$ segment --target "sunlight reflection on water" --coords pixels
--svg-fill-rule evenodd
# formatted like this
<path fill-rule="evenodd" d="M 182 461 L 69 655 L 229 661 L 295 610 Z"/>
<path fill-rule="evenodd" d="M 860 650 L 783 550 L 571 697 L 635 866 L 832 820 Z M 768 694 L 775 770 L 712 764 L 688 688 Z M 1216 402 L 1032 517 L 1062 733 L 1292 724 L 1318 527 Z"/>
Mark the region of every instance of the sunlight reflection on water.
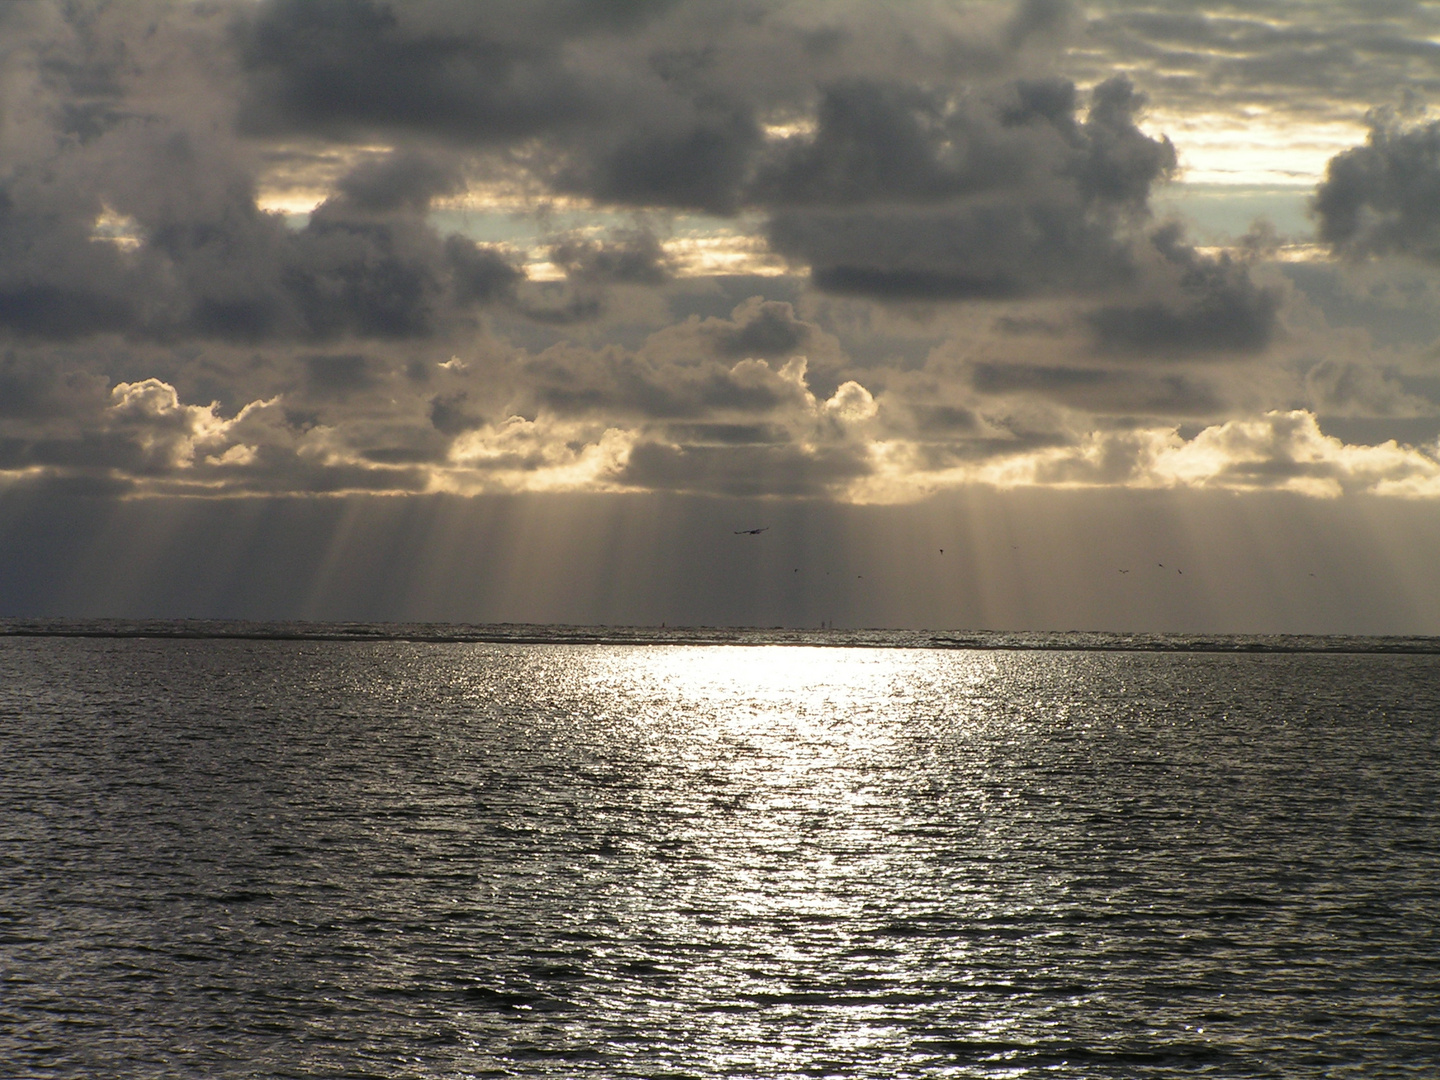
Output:
<path fill-rule="evenodd" d="M 0 643 L 0 735 L 12 751 L 0 776 L 8 855 L 0 881 L 1 1057 L 28 1072 L 241 1075 L 968 1076 L 1124 1077 L 1423 1074 L 1440 1054 L 1440 822 L 1440 661 L 1432 657 L 1270 657 L 746 647 L 497 646 L 369 643 L 70 641 Z"/>

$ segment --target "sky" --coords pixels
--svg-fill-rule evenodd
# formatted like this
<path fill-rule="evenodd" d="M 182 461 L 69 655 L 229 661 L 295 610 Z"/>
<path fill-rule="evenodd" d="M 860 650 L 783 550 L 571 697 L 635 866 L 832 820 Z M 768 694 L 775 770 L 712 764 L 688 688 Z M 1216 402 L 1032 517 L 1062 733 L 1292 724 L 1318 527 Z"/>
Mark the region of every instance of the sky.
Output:
<path fill-rule="evenodd" d="M 118 3 L 21 1 L 0 5 L 0 616 L 138 616 L 1247 632 L 1440 634 L 1440 111 L 1440 4 L 1387 0 L 1252 0 L 1248 3 L 901 0 L 127 0 Z"/>

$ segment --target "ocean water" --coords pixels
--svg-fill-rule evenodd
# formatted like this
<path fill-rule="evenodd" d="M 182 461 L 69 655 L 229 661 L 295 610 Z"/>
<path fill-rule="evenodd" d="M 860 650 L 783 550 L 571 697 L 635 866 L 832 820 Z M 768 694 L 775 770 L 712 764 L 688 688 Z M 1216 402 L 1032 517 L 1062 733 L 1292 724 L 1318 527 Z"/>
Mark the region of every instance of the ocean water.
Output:
<path fill-rule="evenodd" d="M 217 638 L 137 627 L 10 626 L 0 637 L 0 1075 L 8 1077 L 1378 1077 L 1440 1076 L 1440 659 L 1421 642 L 1399 652 L 1235 639 L 1195 648 L 1070 648 L 1053 636 L 1034 648 L 900 648 L 911 638 L 802 644 L 609 644 L 597 633 L 566 642 L 395 638 L 382 629 L 300 634 L 293 627 Z"/>

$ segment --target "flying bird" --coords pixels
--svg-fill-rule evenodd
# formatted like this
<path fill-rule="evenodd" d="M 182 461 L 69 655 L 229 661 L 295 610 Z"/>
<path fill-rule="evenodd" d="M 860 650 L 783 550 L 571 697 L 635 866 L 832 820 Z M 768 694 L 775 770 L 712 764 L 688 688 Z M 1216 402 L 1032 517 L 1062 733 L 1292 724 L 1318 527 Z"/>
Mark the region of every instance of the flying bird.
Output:
<path fill-rule="evenodd" d="M 758 535 L 769 529 L 769 527 L 759 527 L 759 528 L 740 530 L 735 530 L 733 535 Z"/>

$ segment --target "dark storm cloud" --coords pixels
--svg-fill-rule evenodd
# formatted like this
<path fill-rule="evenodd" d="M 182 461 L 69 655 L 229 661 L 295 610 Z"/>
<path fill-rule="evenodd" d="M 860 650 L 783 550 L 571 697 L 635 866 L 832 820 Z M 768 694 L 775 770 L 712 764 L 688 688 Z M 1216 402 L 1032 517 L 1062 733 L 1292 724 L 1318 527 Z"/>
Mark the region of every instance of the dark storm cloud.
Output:
<path fill-rule="evenodd" d="M 878 199 L 911 203 L 937 202 L 984 193 L 1051 187 L 1052 198 L 1072 193 L 1081 203 L 1144 208 L 1152 184 L 1175 168 L 1175 151 L 1167 140 L 1148 137 L 1135 124 L 1146 101 L 1124 77 L 1113 77 L 1094 88 L 1084 122 L 1079 121 L 1077 88 L 1067 78 L 1020 79 L 977 97 L 905 82 L 853 79 L 826 86 L 816 111 L 816 133 L 786 139 L 761 170 L 749 197 L 758 203 L 781 205 L 854 205 Z"/>
<path fill-rule="evenodd" d="M 1052 35 L 1069 22 L 1069 6 L 1052 1 L 1021 3 L 995 43 L 949 43 L 955 69 L 940 83 L 928 71 L 903 79 L 862 74 L 830 76 L 836 54 L 781 16 L 782 6 L 553 4 L 387 4 L 374 0 L 266 3 L 240 28 L 241 54 L 249 95 L 246 116 L 256 130 L 302 132 L 336 137 L 367 132 L 426 132 L 465 147 L 503 146 L 538 137 L 546 140 L 529 153 L 530 166 L 554 190 L 614 204 L 731 213 L 743 207 L 860 206 L 870 202 L 924 203 L 1022 187 L 1031 195 L 1025 211 L 1034 224 L 1057 199 L 1080 215 L 1097 205 L 1143 207 L 1151 183 L 1175 165 L 1170 144 L 1143 135 L 1133 122 L 1143 100 L 1123 78 L 1100 82 L 1083 123 L 1076 118 L 1075 86 L 1063 77 L 1022 80 L 994 92 L 956 94 L 956 76 L 975 75 L 990 81 L 1005 52 Z M 759 118 L 766 110 L 802 108 L 817 84 L 816 134 L 767 143 Z M 612 67 L 578 62 L 573 45 L 580 41 L 617 61 Z M 989 276 L 961 269 L 929 275 L 960 280 Z M 783 75 L 755 67 L 769 60 L 787 65 Z M 840 51 L 859 72 L 865 68 L 848 45 Z M 776 233 L 792 240 L 806 231 L 793 225 Z M 836 44 L 848 41 L 843 22 L 834 26 Z M 804 244 L 790 243 L 786 253 L 804 257 Z M 914 30 L 888 29 L 902 39 Z M 622 43 L 617 26 L 633 36 Z"/>
<path fill-rule="evenodd" d="M 395 339 L 432 337 L 477 304 L 503 299 L 521 275 L 502 253 L 457 240 L 448 244 L 424 218 L 435 197 L 457 193 L 465 181 L 455 158 L 439 151 L 401 148 L 381 157 L 368 156 L 339 178 L 329 199 L 298 230 L 257 206 L 257 162 L 268 158 L 236 140 L 231 124 L 234 88 L 227 82 L 234 40 L 222 31 L 237 8 L 138 4 L 33 6 L 34 19 L 11 18 L 11 47 L 1 59 L 11 91 L 2 149 L 8 167 L 0 175 L 0 332 L 31 339 L 72 340 L 108 333 L 169 343 L 196 337 L 240 342 L 323 341 L 349 336 Z M 336 4 L 326 10 L 358 16 L 363 5 Z"/>
<path fill-rule="evenodd" d="M 811 266 L 811 282 L 824 292 L 881 299 L 930 301 L 1021 298 L 1049 293 L 1094 293 L 1129 280 L 1136 271 L 1128 245 L 1117 240 L 1112 230 L 1077 208 L 1043 204 L 1016 205 L 997 202 L 954 208 L 900 207 L 839 212 L 828 210 L 777 213 L 770 225 L 770 241 L 777 250 Z"/>
<path fill-rule="evenodd" d="M 263 4 L 238 26 L 241 63 L 249 78 L 243 121 L 253 131 L 327 133 L 339 136 L 378 131 L 426 131 L 473 143 L 518 139 L 593 117 L 595 108 L 580 80 L 566 70 L 558 51 L 566 36 L 605 28 L 605 23 L 630 22 L 649 5 L 566 0 L 519 3 L 396 5 L 375 0 L 277 0 Z"/>
<path fill-rule="evenodd" d="M 1024 143 L 1009 139 L 991 110 L 958 108 L 949 94 L 906 84 L 854 80 L 827 87 L 817 109 L 815 135 L 791 137 L 781 146 L 757 180 L 753 196 L 757 201 L 782 205 L 856 205 L 881 197 L 906 202 L 931 202 L 1025 181 L 1030 163 Z M 1073 120 L 1073 88 L 1065 84 L 1071 98 L 1057 111 L 1062 124 Z"/>
<path fill-rule="evenodd" d="M 750 288 L 786 281 L 784 277 L 735 282 L 735 291 L 715 298 L 727 313 L 726 317 L 692 315 L 657 330 L 645 342 L 642 351 L 651 362 L 663 365 L 690 366 L 702 360 L 719 359 L 733 364 L 736 360 L 759 359 L 775 362 L 777 367 L 788 358 L 804 355 L 808 363 L 807 378 L 819 368 L 833 374 L 848 362 L 837 339 L 813 321 L 799 317 L 791 301 L 767 299 L 758 294 L 741 299 Z M 677 294 L 672 307 L 686 308 L 693 295 Z"/>
<path fill-rule="evenodd" d="M 304 336 L 328 340 L 350 332 L 359 336 L 396 339 L 427 336 L 435 331 L 438 306 L 445 286 L 437 271 L 444 265 L 434 232 L 401 224 L 349 220 L 320 208 L 300 235 L 297 258 L 283 269 L 280 281 L 300 318 Z"/>
<path fill-rule="evenodd" d="M 837 338 L 815 322 L 798 316 L 791 302 L 752 296 L 733 306 L 727 318 L 693 316 L 652 333 L 639 350 L 642 360 L 656 370 L 691 372 L 721 362 L 716 371 L 735 372 L 737 361 L 766 360 L 768 368 L 760 369 L 751 364 L 742 365 L 738 371 L 783 370 L 786 364 L 804 358 L 803 385 L 820 398 L 831 397 L 850 370 L 853 362 Z"/>
<path fill-rule="evenodd" d="M 663 205 L 729 212 L 762 138 L 752 105 L 686 79 L 688 50 L 653 49 L 632 69 L 600 71 L 567 53 L 566 45 L 582 39 L 607 47 L 621 31 L 633 33 L 676 4 L 591 0 L 539 0 L 532 2 L 393 4 L 370 0 L 281 0 L 263 5 L 239 30 L 249 96 L 241 120 L 251 131 L 307 133 L 345 139 L 367 133 L 424 133 L 471 147 L 503 147 L 534 136 L 551 139 L 543 172 L 553 189 L 626 205 Z"/>
<path fill-rule="evenodd" d="M 866 71 L 909 67 L 915 80 L 977 73 L 988 78 L 1036 41 L 1053 38 L 1069 9 L 1054 1 L 1021 3 L 1010 22 L 964 37 L 953 24 L 903 9 L 885 12 L 843 8 L 809 13 L 775 2 L 741 3 L 690 2 L 622 3 L 592 0 L 390 3 L 379 0 L 271 0 L 238 23 L 236 35 L 245 88 L 242 121 L 252 133 L 315 135 L 335 139 L 417 134 L 465 147 L 503 151 L 527 141 L 526 164 L 553 190 L 617 205 L 693 209 L 725 213 L 768 200 L 750 187 L 758 169 L 782 184 L 762 162 L 768 151 L 762 120 L 768 113 L 806 108 L 816 84 L 843 82 Z"/>
<path fill-rule="evenodd" d="M 1400 254 L 1440 264 L 1440 121 L 1405 126 L 1383 112 L 1374 118 L 1366 144 L 1344 152 L 1331 159 L 1313 201 L 1319 239 L 1338 253 L 1356 256 Z"/>
<path fill-rule="evenodd" d="M 1134 304 L 1105 306 L 1089 314 L 1088 319 L 1097 334 L 1099 348 L 1105 352 L 1161 357 L 1205 353 L 1228 355 L 1251 353 L 1264 349 L 1272 339 L 1281 298 L 1275 289 L 1256 285 L 1244 264 L 1232 260 L 1227 253 L 1214 258 L 1203 255 L 1181 241 L 1178 226 L 1166 226 L 1155 233 L 1151 242 L 1176 275 L 1175 296 Z"/>
<path fill-rule="evenodd" d="M 742 190 L 754 159 L 763 146 L 762 130 L 748 109 L 739 107 L 711 116 L 704 109 L 677 131 L 645 132 L 622 135 L 615 146 L 586 146 L 547 177 L 556 191 L 589 196 L 603 202 L 642 207 L 662 206 L 724 214 L 735 213 L 742 204 Z"/>
<path fill-rule="evenodd" d="M 241 175 L 209 172 L 216 163 L 184 132 L 137 150 L 136 177 L 118 177 L 108 194 L 27 183 L 26 172 L 0 183 L 0 326 L 21 337 L 68 340 L 112 332 L 167 342 L 193 336 L 233 341 L 328 340 L 348 335 L 386 339 L 421 338 L 436 334 L 453 315 L 506 296 L 522 275 L 506 255 L 455 236 L 445 241 L 422 217 L 430 198 L 452 183 L 450 175 L 408 155 L 363 166 L 341 180 L 340 190 L 296 230 L 256 207 L 253 186 Z M 136 251 L 125 251 L 95 235 L 93 223 L 107 204 L 134 220 Z M 188 186 L 199 191 L 194 201 L 173 196 Z"/>
<path fill-rule="evenodd" d="M 779 207 L 768 229 L 775 250 L 811 266 L 812 280 L 821 290 L 889 299 L 1010 299 L 1048 292 L 1091 293 L 1130 279 L 1136 267 L 1122 229 L 1146 214 L 1150 186 L 1175 167 L 1174 147 L 1141 132 L 1135 122 L 1143 101 L 1126 80 L 1117 77 L 1095 88 L 1085 121 L 1078 120 L 1075 87 L 1062 80 L 1018 82 L 987 99 L 963 101 L 921 93 L 913 88 L 855 83 L 831 90 L 821 104 L 816 135 L 787 149 L 764 183 Z"/>

